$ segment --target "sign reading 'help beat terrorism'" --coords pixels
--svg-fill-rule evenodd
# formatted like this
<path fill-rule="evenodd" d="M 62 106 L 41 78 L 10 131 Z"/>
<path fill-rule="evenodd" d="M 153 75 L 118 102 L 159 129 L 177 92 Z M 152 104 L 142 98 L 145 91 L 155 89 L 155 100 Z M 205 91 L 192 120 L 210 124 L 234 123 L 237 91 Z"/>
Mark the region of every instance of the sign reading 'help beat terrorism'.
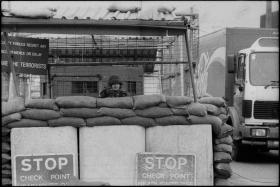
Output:
<path fill-rule="evenodd" d="M 1 71 L 6 72 L 11 72 L 10 68 L 8 59 L 9 59 L 8 53 L 13 57 L 12 59 L 15 69 L 15 73 L 21 73 L 39 75 L 45 75 L 47 72 L 48 53 L 49 47 L 49 39 L 40 39 L 30 38 L 18 37 L 8 36 L 7 39 L 9 45 L 8 49 L 5 39 L 1 33 Z M 8 50 L 9 47 L 9 52 Z"/>
<path fill-rule="evenodd" d="M 15 156 L 15 164 L 16 168 L 13 174 L 15 174 L 14 181 L 13 185 L 20 186 L 48 185 L 67 185 L 68 182 L 74 178 L 73 158 L 73 154 L 65 154 L 61 155 L 44 155 L 38 156 L 40 155 L 34 156 Z"/>
<path fill-rule="evenodd" d="M 137 172 L 136 185 L 196 185 L 195 164 L 195 155 L 171 154 L 149 153 L 137 153 Z"/>

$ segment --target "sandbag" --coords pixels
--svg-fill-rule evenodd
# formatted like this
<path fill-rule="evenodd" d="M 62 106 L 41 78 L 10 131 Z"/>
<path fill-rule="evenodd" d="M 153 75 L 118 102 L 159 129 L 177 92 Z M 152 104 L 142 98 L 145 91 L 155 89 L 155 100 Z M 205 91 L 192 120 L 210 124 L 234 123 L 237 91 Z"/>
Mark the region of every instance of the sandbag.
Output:
<path fill-rule="evenodd" d="M 232 145 L 224 144 L 217 144 L 219 145 L 214 145 L 213 148 L 214 148 L 214 152 L 225 152 L 231 154 L 232 152 Z"/>
<path fill-rule="evenodd" d="M 97 98 L 97 108 L 106 107 L 113 108 L 117 108 L 132 109 L 133 107 L 133 101 L 132 97 L 119 97 L 113 98 L 107 97 L 109 98 Z"/>
<path fill-rule="evenodd" d="M 132 117 L 121 119 L 121 123 L 124 125 L 137 125 L 141 126 L 146 127 L 156 126 L 156 123 L 154 119 L 150 118 L 141 117 L 139 116 L 134 116 L 136 117 Z"/>
<path fill-rule="evenodd" d="M 10 163 L 11 161 L 11 156 L 10 155 L 6 153 L 2 153 L 1 157 L 2 155 L 2 164 Z"/>
<path fill-rule="evenodd" d="M 154 107 L 149 107 L 151 108 L 147 108 L 142 110 L 135 110 L 136 115 L 138 116 L 150 118 L 157 118 L 173 115 L 172 110 L 171 112 L 170 108 Z"/>
<path fill-rule="evenodd" d="M 207 109 L 205 105 L 198 103 L 192 103 L 188 105 L 186 105 L 186 109 L 189 114 L 191 115 L 200 116 L 202 117 L 207 115 Z"/>
<path fill-rule="evenodd" d="M 3 186 L 6 185 L 4 186 L 8 185 L 6 186 L 10 185 L 8 186 L 12 185 L 12 179 L 10 178 L 2 178 L 1 183 Z"/>
<path fill-rule="evenodd" d="M 203 104 L 205 105 L 207 109 L 207 113 L 211 115 L 217 116 L 220 115 L 221 112 L 219 107 L 216 106 L 211 104 Z"/>
<path fill-rule="evenodd" d="M 181 116 L 169 116 L 165 117 L 157 118 L 155 120 L 157 124 L 162 125 L 188 125 L 191 123 L 185 118 L 187 117 Z"/>
<path fill-rule="evenodd" d="M 50 120 L 48 120 L 48 122 L 49 126 L 53 127 L 66 126 L 78 127 L 82 127 L 86 126 L 85 120 L 81 118 L 71 117 L 61 117 L 61 118 Z"/>
<path fill-rule="evenodd" d="M 166 96 L 166 102 L 169 107 L 174 107 L 183 105 L 187 105 L 193 102 L 193 98 L 185 96 Z"/>
<path fill-rule="evenodd" d="M 95 97 L 85 96 L 61 96 L 63 97 L 58 97 L 55 99 L 55 103 L 61 108 L 96 108 L 96 99 Z"/>
<path fill-rule="evenodd" d="M 6 116 L 2 117 L 2 124 L 3 126 L 11 122 L 17 121 L 21 120 L 22 116 L 20 113 L 12 113 L 14 114 L 10 114 Z"/>
<path fill-rule="evenodd" d="M 56 13 L 57 9 L 49 7 L 37 7 L 35 8 L 31 6 L 28 6 L 24 8 L 20 8 L 20 9 L 16 7 L 11 8 L 8 13 L 12 16 L 15 17 L 19 17 L 36 18 L 49 18 L 53 17 Z"/>
<path fill-rule="evenodd" d="M 219 97 L 203 97 L 198 100 L 199 103 L 210 104 L 214 105 L 218 107 L 222 107 L 225 106 L 225 100 L 223 98 Z"/>
<path fill-rule="evenodd" d="M 61 117 L 60 113 L 56 111 L 47 109 L 28 109 L 26 110 L 21 112 L 22 117 L 27 119 L 42 120 L 48 120 L 55 119 Z"/>
<path fill-rule="evenodd" d="M 2 164 L 2 169 L 10 170 L 11 168 L 11 164 Z"/>
<path fill-rule="evenodd" d="M 11 147 L 10 144 L 3 142 L 2 143 L 2 151 L 3 153 L 7 153 L 11 151 Z"/>
<path fill-rule="evenodd" d="M 184 116 L 188 117 L 189 115 L 188 110 L 187 112 L 186 106 L 179 106 L 171 108 L 170 108 L 173 114 L 179 116 Z"/>
<path fill-rule="evenodd" d="M 129 12 L 127 11 L 133 12 L 137 12 L 142 9 L 141 8 L 141 7 L 136 5 L 124 4 L 117 4 L 115 3 L 111 5 L 107 8 L 108 11 L 113 12 L 119 11 L 122 12 Z"/>
<path fill-rule="evenodd" d="M 10 170 L 4 169 L 6 170 L 2 170 L 1 173 L 1 174 L 3 178 L 7 178 L 12 177 L 12 173 L 11 170 Z"/>
<path fill-rule="evenodd" d="M 229 135 L 232 135 L 233 133 L 233 127 L 229 125 L 224 123 L 221 127 L 221 132 L 217 137 L 217 138 L 221 138 L 226 137 Z"/>
<path fill-rule="evenodd" d="M 14 99 L 7 101 L 9 102 L 2 102 L 2 107 L 1 105 L 2 111 L 2 116 L 4 116 L 10 114 L 19 112 L 25 109 L 24 104 L 24 99 L 21 97 L 17 97 L 13 98 Z"/>
<path fill-rule="evenodd" d="M 115 108 L 111 108 L 103 107 L 98 110 L 98 113 L 102 114 L 101 115 L 114 117 L 120 119 L 136 116 L 135 112 L 131 109 L 127 109 Z"/>
<path fill-rule="evenodd" d="M 168 103 L 159 103 L 161 104 L 157 105 L 159 107 L 166 108 L 170 107 L 166 104 Z"/>
<path fill-rule="evenodd" d="M 118 119 L 114 117 L 106 116 L 102 116 L 104 117 L 90 118 L 86 119 L 86 125 L 91 127 L 94 126 L 101 126 L 116 125 L 121 125 L 121 121 Z"/>
<path fill-rule="evenodd" d="M 215 136 L 219 135 L 221 132 L 222 121 L 217 117 L 215 116 L 209 115 L 202 117 L 191 115 L 188 117 L 188 121 L 189 120 L 191 124 L 211 124 L 212 128 L 212 130 Z"/>
<path fill-rule="evenodd" d="M 65 117 L 71 117 L 86 118 L 90 118 L 99 117 L 103 115 L 99 113 L 97 108 L 61 108 L 60 111 L 61 115 Z"/>
<path fill-rule="evenodd" d="M 6 127 L 2 127 L 2 137 L 7 136 L 9 135 L 11 130 L 8 128 L 7 129 L 7 125 Z"/>
<path fill-rule="evenodd" d="M 141 95 L 133 96 L 133 103 L 134 101 L 133 109 L 143 109 L 159 105 L 161 103 L 167 102 L 166 101 L 166 99 L 164 95 L 154 94 L 156 95 Z"/>
<path fill-rule="evenodd" d="M 55 111 L 59 110 L 58 106 L 56 104 L 54 99 L 29 99 L 25 101 L 25 107 L 28 108 L 46 109 L 53 110 L 57 110 Z"/>
<path fill-rule="evenodd" d="M 233 140 L 231 136 L 229 134 L 228 136 L 221 138 L 215 138 L 215 144 L 224 144 L 233 145 Z"/>
<path fill-rule="evenodd" d="M 224 152 L 214 152 L 214 162 L 217 163 L 228 163 L 232 161 L 232 159 L 231 154 Z"/>
<path fill-rule="evenodd" d="M 228 113 L 227 109 L 224 107 L 219 107 L 220 113 L 220 114 L 224 114 L 227 115 Z"/>
<path fill-rule="evenodd" d="M 6 136 L 8 135 L 4 136 L 3 137 L 3 134 L 1 138 L 2 142 L 10 143 L 10 136 Z M 11 130 L 7 128 L 5 129 L 9 130 L 10 133 Z M 2 128 L 2 130 L 3 130 L 3 129 Z"/>
<path fill-rule="evenodd" d="M 9 128 L 17 128 L 32 127 L 47 127 L 48 125 L 47 121 L 38 120 L 28 119 L 22 119 L 19 121 L 14 122 L 7 124 L 8 129 Z"/>
<path fill-rule="evenodd" d="M 218 117 L 222 120 L 223 123 L 226 123 L 228 119 L 228 115 L 222 114 L 221 113 Z"/>
<path fill-rule="evenodd" d="M 226 179 L 230 177 L 231 177 L 232 173 L 232 170 L 229 163 L 215 163 L 214 166 L 215 177 L 220 178 Z"/>
<path fill-rule="evenodd" d="M 160 5 L 157 9 L 158 12 L 163 12 L 165 14 L 171 14 L 176 8 L 172 6 Z"/>

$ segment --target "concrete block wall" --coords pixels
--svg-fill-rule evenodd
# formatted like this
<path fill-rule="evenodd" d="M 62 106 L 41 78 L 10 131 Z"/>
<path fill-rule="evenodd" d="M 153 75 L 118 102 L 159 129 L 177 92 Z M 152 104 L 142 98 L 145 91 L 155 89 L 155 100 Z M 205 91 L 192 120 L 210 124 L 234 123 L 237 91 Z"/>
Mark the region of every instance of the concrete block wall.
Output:
<path fill-rule="evenodd" d="M 131 125 L 126 125 L 122 126 L 108 126 L 88 127 L 80 128 L 79 134 L 80 140 L 79 139 L 80 145 L 79 149 L 80 153 L 80 179 L 84 181 L 105 181 L 113 185 L 134 185 L 135 171 L 136 158 L 136 153 L 145 152 L 145 128 L 143 127 Z"/>
<path fill-rule="evenodd" d="M 16 175 L 16 162 L 15 160 L 17 156 L 38 156 L 45 155 L 43 156 L 52 155 L 73 155 L 73 172 L 73 176 L 78 178 L 78 148 L 77 150 L 78 144 L 77 129 L 73 127 L 69 127 L 57 127 L 53 128 L 47 127 L 39 127 L 17 128 L 13 128 L 11 132 L 11 143 L 12 177 L 13 185 L 18 184 L 15 177 Z M 21 184 L 28 184 L 28 179 L 24 178 Z M 37 169 L 42 168 L 43 166 L 43 161 L 41 161 L 39 166 L 39 168 L 37 164 Z M 62 177 L 57 174 L 58 173 L 54 173 L 54 178 Z M 46 181 L 51 184 L 53 183 L 55 184 L 52 180 Z M 50 162 L 51 167 L 55 166 Z M 56 161 L 55 165 L 59 165 Z M 29 181 L 30 183 L 35 181 Z"/>
<path fill-rule="evenodd" d="M 213 185 L 213 180 L 214 176 L 213 171 L 213 151 L 211 131 L 211 125 L 197 125 L 187 126 L 176 125 L 172 126 L 159 126 L 147 128 L 146 133 L 146 152 L 157 152 L 175 154 L 194 154 L 196 159 L 196 165 L 195 169 L 196 177 L 196 185 L 200 186 L 209 185 Z"/>

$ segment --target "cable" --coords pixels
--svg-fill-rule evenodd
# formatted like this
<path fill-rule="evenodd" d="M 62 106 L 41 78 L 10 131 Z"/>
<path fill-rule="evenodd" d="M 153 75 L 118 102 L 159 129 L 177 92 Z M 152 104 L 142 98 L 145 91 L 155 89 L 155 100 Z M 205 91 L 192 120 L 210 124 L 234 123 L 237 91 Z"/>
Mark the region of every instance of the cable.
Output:
<path fill-rule="evenodd" d="M 244 179 L 254 182 L 265 183 L 272 183 L 274 182 L 269 182 L 257 181 L 246 177 L 242 176 L 235 172 L 231 172 L 243 178 Z"/>

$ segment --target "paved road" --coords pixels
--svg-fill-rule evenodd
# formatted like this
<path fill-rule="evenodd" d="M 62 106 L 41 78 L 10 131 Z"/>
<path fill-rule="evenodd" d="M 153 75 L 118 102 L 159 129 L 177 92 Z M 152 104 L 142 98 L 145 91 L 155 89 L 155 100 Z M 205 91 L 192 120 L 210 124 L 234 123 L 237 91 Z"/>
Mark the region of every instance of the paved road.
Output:
<path fill-rule="evenodd" d="M 239 185 L 268 186 L 275 186 L 279 184 L 279 151 L 274 150 L 266 153 L 252 153 L 246 156 L 242 162 L 236 162 L 234 161 L 230 164 L 233 171 L 232 177 L 226 180 L 219 180 L 215 185 L 223 185 L 232 186 Z"/>

